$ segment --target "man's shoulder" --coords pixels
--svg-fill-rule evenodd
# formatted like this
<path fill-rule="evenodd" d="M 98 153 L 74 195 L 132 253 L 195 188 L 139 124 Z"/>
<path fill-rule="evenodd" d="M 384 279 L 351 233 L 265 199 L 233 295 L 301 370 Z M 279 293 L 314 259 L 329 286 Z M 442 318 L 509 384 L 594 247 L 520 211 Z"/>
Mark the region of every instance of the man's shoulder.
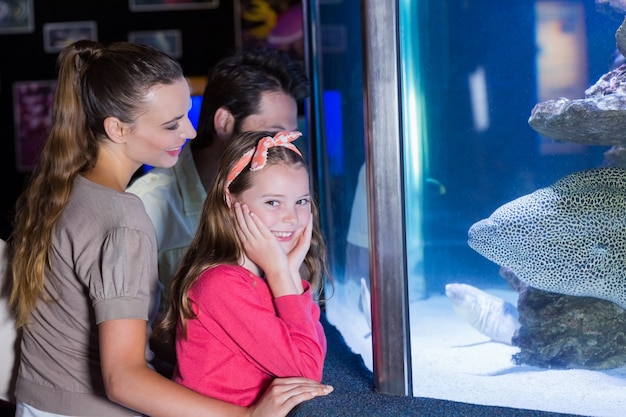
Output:
<path fill-rule="evenodd" d="M 173 168 L 154 168 L 135 179 L 126 191 L 134 194 L 140 197 L 144 196 L 148 194 L 164 192 L 169 193 L 171 188 L 176 184 L 177 180 L 177 176 L 176 176 Z"/>

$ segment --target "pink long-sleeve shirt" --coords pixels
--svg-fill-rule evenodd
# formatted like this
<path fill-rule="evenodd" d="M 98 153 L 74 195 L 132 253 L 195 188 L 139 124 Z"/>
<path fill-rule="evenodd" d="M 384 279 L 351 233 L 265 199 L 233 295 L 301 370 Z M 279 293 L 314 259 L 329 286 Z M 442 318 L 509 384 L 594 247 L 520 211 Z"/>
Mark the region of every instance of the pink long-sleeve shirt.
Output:
<path fill-rule="evenodd" d="M 320 309 L 312 297 L 309 283 L 303 280 L 304 292 L 300 295 L 291 295 L 274 298 L 266 281 L 240 266 L 220 265 L 204 271 L 192 287 L 189 295 L 198 318 L 187 321 L 187 338 L 183 337 L 179 326 L 176 341 L 178 364 L 174 376 L 175 381 L 205 395 L 243 406 L 250 406 L 260 397 L 274 378 L 301 376 L 321 381 L 326 348 L 326 340 L 320 320 Z"/>

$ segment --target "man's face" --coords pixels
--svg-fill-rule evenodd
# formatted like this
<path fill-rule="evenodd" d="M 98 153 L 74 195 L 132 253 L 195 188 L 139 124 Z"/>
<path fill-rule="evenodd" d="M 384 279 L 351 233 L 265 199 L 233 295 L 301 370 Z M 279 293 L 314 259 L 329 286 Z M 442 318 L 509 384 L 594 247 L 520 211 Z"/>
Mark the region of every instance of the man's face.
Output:
<path fill-rule="evenodd" d="M 243 121 L 241 127 L 241 132 L 252 131 L 292 131 L 297 129 L 297 102 L 290 96 L 282 92 L 270 91 L 262 93 L 258 112 L 247 117 Z"/>

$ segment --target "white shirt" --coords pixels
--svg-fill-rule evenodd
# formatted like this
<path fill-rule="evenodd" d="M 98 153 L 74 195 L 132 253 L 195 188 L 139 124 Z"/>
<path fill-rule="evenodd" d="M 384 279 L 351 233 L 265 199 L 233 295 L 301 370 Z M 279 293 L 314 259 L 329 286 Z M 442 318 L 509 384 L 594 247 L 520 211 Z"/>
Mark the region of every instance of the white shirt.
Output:
<path fill-rule="evenodd" d="M 17 333 L 14 327 L 15 321 L 10 309 L 8 301 L 8 292 L 1 291 L 0 294 L 0 358 L 3 358 L 0 362 L 0 400 L 13 403 L 15 401 L 12 389 L 14 382 L 14 368 L 16 357 L 16 345 Z M 0 239 L 0 288 L 4 288 L 10 278 L 8 263 L 8 252 L 6 242 Z"/>
<path fill-rule="evenodd" d="M 155 228 L 157 241 L 159 279 L 164 286 L 163 295 L 161 301 L 161 310 L 167 307 L 165 303 L 169 300 L 170 284 L 178 266 L 196 231 L 206 195 L 206 193 L 194 164 L 190 146 L 185 146 L 182 151 L 176 164 L 170 168 L 154 168 L 133 182 L 127 191 L 137 195 L 143 202 L 146 210 Z"/>

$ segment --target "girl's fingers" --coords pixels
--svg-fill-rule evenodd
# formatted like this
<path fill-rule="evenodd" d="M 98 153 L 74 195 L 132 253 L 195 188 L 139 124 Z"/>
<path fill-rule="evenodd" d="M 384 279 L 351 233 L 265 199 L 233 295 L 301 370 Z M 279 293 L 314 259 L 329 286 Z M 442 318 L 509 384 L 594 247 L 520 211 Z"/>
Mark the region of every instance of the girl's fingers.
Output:
<path fill-rule="evenodd" d="M 305 233 L 306 239 L 310 242 L 312 236 L 313 224 L 313 216 L 309 216 L 309 221 L 306 226 L 304 231 Z"/>
<path fill-rule="evenodd" d="M 297 244 L 296 246 L 290 255 L 290 259 L 293 259 L 297 264 L 297 268 L 301 264 L 309 250 L 311 241 L 312 233 L 312 217 L 310 217 L 309 221 L 305 227 L 300 230 Z"/>
<path fill-rule="evenodd" d="M 282 250 L 277 239 L 259 218 L 252 213 L 247 205 L 236 202 L 233 206 L 235 213 L 237 225 L 237 232 L 243 244 L 246 254 L 256 263 L 260 262 L 261 267 L 266 258 L 269 259 L 275 256 L 281 256 Z"/>
<path fill-rule="evenodd" d="M 257 236 L 263 236 L 263 232 L 259 226 L 260 225 L 264 226 L 257 217 L 253 215 L 247 205 L 236 202 L 234 204 L 234 208 L 238 226 L 244 234 L 247 240 L 248 240 Z"/>
<path fill-rule="evenodd" d="M 240 203 L 236 202 L 233 205 L 233 209 L 235 214 L 236 220 L 237 231 L 241 239 L 245 241 L 249 240 L 250 236 L 250 231 L 248 227 L 244 213 Z"/>

